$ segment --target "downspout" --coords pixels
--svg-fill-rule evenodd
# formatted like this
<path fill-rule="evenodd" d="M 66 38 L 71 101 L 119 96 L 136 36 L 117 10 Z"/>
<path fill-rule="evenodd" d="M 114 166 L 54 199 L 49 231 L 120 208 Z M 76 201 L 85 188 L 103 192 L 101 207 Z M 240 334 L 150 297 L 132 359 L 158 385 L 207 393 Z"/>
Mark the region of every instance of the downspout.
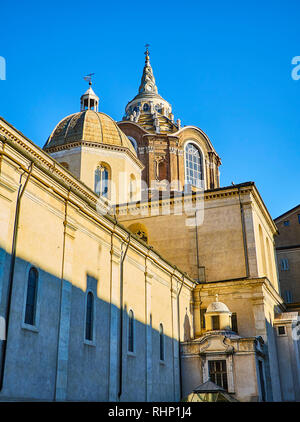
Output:
<path fill-rule="evenodd" d="M 58 367 L 59 345 L 60 332 L 61 322 L 61 311 L 62 299 L 63 285 L 64 275 L 65 253 L 65 241 L 66 237 L 67 215 L 67 210 L 70 192 L 71 188 L 69 187 L 67 198 L 65 200 L 65 211 L 63 224 L 64 228 L 63 235 L 62 261 L 61 268 L 60 292 L 59 309 L 59 313 L 57 337 L 57 341 L 56 362 L 55 380 L 54 389 L 54 401 L 56 401 L 56 391 L 57 379 Z"/>
<path fill-rule="evenodd" d="M 241 219 L 242 229 L 243 239 L 244 253 L 245 261 L 246 277 L 249 278 L 250 274 L 249 265 L 249 261 L 247 245 L 247 240 L 245 224 L 245 218 L 243 205 L 241 201 L 240 191 L 240 187 L 238 186 L 236 186 L 238 190 L 239 201 L 240 207 Z"/>
<path fill-rule="evenodd" d="M 5 312 L 5 337 L 2 341 L 2 346 L 0 376 L 0 391 L 2 391 L 3 385 L 4 373 L 6 357 L 7 343 L 10 316 L 10 312 L 12 297 L 13 284 L 16 255 L 17 238 L 18 234 L 20 212 L 21 200 L 33 170 L 33 163 L 32 161 L 28 169 L 28 175 L 23 186 L 22 185 L 22 178 L 25 172 L 25 171 L 21 174 L 20 179 L 20 183 L 17 196 L 15 216 L 13 235 L 12 246 L 11 259 L 9 276 L 7 292 L 7 304 Z"/>
<path fill-rule="evenodd" d="M 130 241 L 131 236 L 129 233 L 127 244 L 124 253 L 121 251 L 120 272 L 120 321 L 119 342 L 119 384 L 118 399 L 120 402 L 120 400 L 122 393 L 122 386 L 123 364 L 123 266 L 127 253 Z M 125 242 L 121 245 L 121 249 L 122 251 L 122 246 L 123 246 Z"/>
<path fill-rule="evenodd" d="M 177 295 L 177 312 L 178 330 L 178 357 L 179 375 L 179 380 L 180 396 L 180 400 L 182 397 L 182 370 L 181 366 L 180 347 L 180 311 L 179 298 L 182 288 L 184 280 L 184 276 L 183 276 L 181 285 L 179 291 Z"/>

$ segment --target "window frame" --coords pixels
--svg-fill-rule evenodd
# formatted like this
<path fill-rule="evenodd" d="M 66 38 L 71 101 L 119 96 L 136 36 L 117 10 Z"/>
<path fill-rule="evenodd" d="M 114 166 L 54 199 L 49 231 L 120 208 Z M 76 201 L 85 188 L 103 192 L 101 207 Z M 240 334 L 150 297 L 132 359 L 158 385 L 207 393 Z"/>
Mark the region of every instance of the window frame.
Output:
<path fill-rule="evenodd" d="M 281 337 L 283 336 L 287 336 L 287 333 L 286 326 L 282 325 L 277 325 L 276 329 L 277 333 L 277 336 Z M 284 331 L 285 332 L 280 333 L 280 329 L 282 329 L 283 327 Z"/>
<path fill-rule="evenodd" d="M 204 382 L 208 380 L 209 378 L 209 366 L 208 361 L 226 360 L 227 381 L 228 387 L 228 393 L 235 393 L 234 377 L 233 372 L 233 356 L 231 355 L 224 355 L 226 354 L 217 355 L 215 354 L 209 355 L 207 353 L 205 363 L 203 367 L 203 378 Z"/>
<path fill-rule="evenodd" d="M 25 273 L 25 281 L 26 283 L 24 289 L 23 305 L 22 320 L 21 327 L 26 330 L 34 332 L 39 332 L 40 309 L 40 305 L 41 283 L 41 279 L 42 279 L 40 270 L 39 270 L 38 266 L 32 263 L 28 263 Z M 32 268 L 36 269 L 37 275 L 37 283 L 35 295 L 35 308 L 34 323 L 33 325 L 25 322 L 26 312 L 27 299 L 28 289 L 29 273 Z"/>
<path fill-rule="evenodd" d="M 166 359 L 165 348 L 165 341 L 164 326 L 162 322 L 160 322 L 159 327 L 159 361 L 164 364 Z"/>
<path fill-rule="evenodd" d="M 127 137 L 130 141 L 136 152 L 137 154 L 138 152 L 138 145 L 136 139 L 134 137 L 130 136 L 127 135 Z"/>
<path fill-rule="evenodd" d="M 201 147 L 197 142 L 191 139 L 185 141 L 183 148 L 184 154 L 184 186 L 186 187 L 191 186 L 196 187 L 200 189 L 205 189 L 206 183 L 206 181 L 205 156 Z M 200 179 L 201 183 L 199 187 L 193 184 L 187 182 L 187 168 L 186 164 L 187 158 L 186 147 L 187 149 L 188 144 L 192 144 L 199 152 L 201 161 L 202 173 L 202 179 Z"/>
<path fill-rule="evenodd" d="M 280 261 L 280 270 L 283 271 L 288 271 L 289 269 L 289 263 L 288 258 L 281 258 Z"/>
<path fill-rule="evenodd" d="M 223 358 L 224 359 L 210 359 L 208 362 L 208 373 L 210 380 L 222 388 L 226 391 L 229 391 L 228 373 L 227 364 L 227 360 Z M 215 368 L 217 363 L 219 363 L 222 368 L 224 362 L 225 364 L 225 370 L 217 371 L 216 369 L 215 371 L 213 375 L 214 375 L 215 379 L 213 381 L 210 369 L 211 364 L 214 364 Z M 221 374 L 222 381 L 222 385 L 218 384 L 217 379 L 216 379 L 218 374 Z M 226 377 L 226 383 L 224 383 L 224 378 L 223 380 L 224 374 Z M 226 387 L 223 385 L 226 384 Z"/>
<path fill-rule="evenodd" d="M 128 312 L 127 332 L 127 354 L 133 356 L 137 355 L 136 354 L 135 333 L 135 319 L 134 312 L 132 308 L 130 308 Z M 130 323 L 132 323 L 132 349 L 131 351 L 129 347 L 130 345 L 130 333 L 131 329 L 130 327 Z M 130 316 L 131 312 L 132 314 L 132 319 Z"/>
<path fill-rule="evenodd" d="M 86 291 L 84 304 L 85 308 L 84 315 L 84 342 L 86 345 L 95 346 L 96 344 L 96 332 L 95 328 L 96 314 L 95 294 L 92 289 L 87 289 Z M 91 294 L 93 299 L 92 308 L 92 339 L 88 339 L 86 336 L 87 320 L 87 310 L 88 300 L 89 294 Z"/>
<path fill-rule="evenodd" d="M 104 162 L 100 162 L 96 167 L 94 171 L 94 192 L 100 197 L 107 198 L 105 199 L 110 199 L 111 193 L 110 195 L 111 177 L 111 170 L 110 165 Z M 98 172 L 98 170 L 100 174 L 99 177 L 99 181 L 97 180 L 96 182 L 96 172 Z M 105 171 L 107 174 L 107 179 L 103 179 L 102 175 Z M 103 193 L 103 188 L 107 187 L 107 191 L 104 195 Z M 99 182 L 99 192 L 96 188 Z M 106 187 L 105 185 L 105 180 L 107 184 L 107 186 Z"/>
<path fill-rule="evenodd" d="M 293 295 L 291 290 L 284 290 L 283 295 L 283 296 L 285 303 L 293 303 Z"/>

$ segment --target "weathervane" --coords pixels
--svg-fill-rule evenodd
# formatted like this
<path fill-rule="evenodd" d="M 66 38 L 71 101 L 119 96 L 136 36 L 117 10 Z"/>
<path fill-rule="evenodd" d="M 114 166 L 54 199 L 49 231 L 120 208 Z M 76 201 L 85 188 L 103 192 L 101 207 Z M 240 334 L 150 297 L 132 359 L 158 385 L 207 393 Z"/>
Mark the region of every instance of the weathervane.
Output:
<path fill-rule="evenodd" d="M 83 79 L 88 82 L 89 82 L 90 87 L 92 84 L 92 76 L 96 73 L 91 73 L 85 76 L 84 77 Z"/>

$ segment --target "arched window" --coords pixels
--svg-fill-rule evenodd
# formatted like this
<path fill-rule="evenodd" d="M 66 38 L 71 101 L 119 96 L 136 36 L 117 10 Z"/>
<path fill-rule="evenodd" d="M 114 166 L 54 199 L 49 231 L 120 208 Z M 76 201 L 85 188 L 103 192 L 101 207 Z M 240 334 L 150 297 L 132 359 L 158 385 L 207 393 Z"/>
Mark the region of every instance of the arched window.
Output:
<path fill-rule="evenodd" d="M 109 170 L 107 166 L 103 164 L 101 164 L 96 168 L 95 173 L 95 178 L 94 189 L 97 194 L 104 197 L 108 198 L 109 184 Z"/>
<path fill-rule="evenodd" d="M 191 143 L 187 143 L 185 147 L 185 183 L 188 185 L 192 185 L 198 187 L 203 187 L 204 174 L 203 173 L 203 164 L 202 155 L 199 149 L 195 144 Z"/>
<path fill-rule="evenodd" d="M 134 351 L 134 314 L 132 310 L 130 310 L 128 316 L 128 351 L 133 353 Z"/>
<path fill-rule="evenodd" d="M 161 323 L 159 328 L 160 344 L 160 360 L 163 361 L 164 361 L 165 357 L 164 342 L 164 337 L 163 324 Z"/>
<path fill-rule="evenodd" d="M 130 140 L 130 141 L 134 148 L 137 153 L 138 151 L 138 147 L 137 142 L 133 137 L 129 136 L 126 137 Z"/>
<path fill-rule="evenodd" d="M 85 335 L 85 339 L 91 341 L 93 340 L 93 326 L 94 320 L 93 322 L 94 316 L 94 297 L 92 292 L 89 292 L 87 296 L 86 303 L 86 324 Z"/>
<path fill-rule="evenodd" d="M 150 109 L 149 105 L 146 103 L 143 105 L 143 111 L 148 112 Z"/>
<path fill-rule="evenodd" d="M 25 323 L 31 325 L 35 325 L 36 307 L 37 298 L 38 278 L 38 272 L 35 267 L 31 267 L 31 268 L 28 275 L 27 292 L 26 302 L 25 315 Z"/>

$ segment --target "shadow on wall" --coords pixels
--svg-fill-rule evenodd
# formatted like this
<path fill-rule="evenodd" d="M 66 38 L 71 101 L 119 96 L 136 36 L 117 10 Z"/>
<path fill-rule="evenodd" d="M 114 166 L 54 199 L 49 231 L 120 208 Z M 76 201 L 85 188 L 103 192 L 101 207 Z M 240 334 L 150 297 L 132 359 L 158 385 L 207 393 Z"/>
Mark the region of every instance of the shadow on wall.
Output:
<path fill-rule="evenodd" d="M 86 292 L 70 283 L 62 280 L 36 266 L 38 276 L 36 290 L 31 285 L 28 291 L 28 281 L 31 264 L 17 257 L 15 266 L 5 365 L 3 388 L 0 394 L 0 399 L 41 400 L 109 401 L 114 396 L 116 401 L 119 382 L 119 351 L 120 309 L 96 296 L 98 280 L 88 275 Z M 133 331 L 129 332 L 129 310 L 125 306 L 123 314 L 122 391 L 121 401 L 146 401 L 147 397 L 152 401 L 178 401 L 179 381 L 178 357 L 174 359 L 174 352 L 178 353 L 178 341 L 164 334 L 162 346 L 159 331 L 134 319 Z M 7 304 L 7 291 L 11 258 L 9 254 L 0 248 L 0 315 L 4 317 Z M 25 324 L 25 314 L 31 311 L 30 306 L 34 306 L 34 325 Z M 185 338 L 190 335 L 190 323 L 186 314 L 182 327 Z M 133 352 L 127 349 L 133 335 Z M 163 346 L 164 360 L 161 360 L 161 348 Z M 88 295 L 94 299 L 88 301 Z"/>

